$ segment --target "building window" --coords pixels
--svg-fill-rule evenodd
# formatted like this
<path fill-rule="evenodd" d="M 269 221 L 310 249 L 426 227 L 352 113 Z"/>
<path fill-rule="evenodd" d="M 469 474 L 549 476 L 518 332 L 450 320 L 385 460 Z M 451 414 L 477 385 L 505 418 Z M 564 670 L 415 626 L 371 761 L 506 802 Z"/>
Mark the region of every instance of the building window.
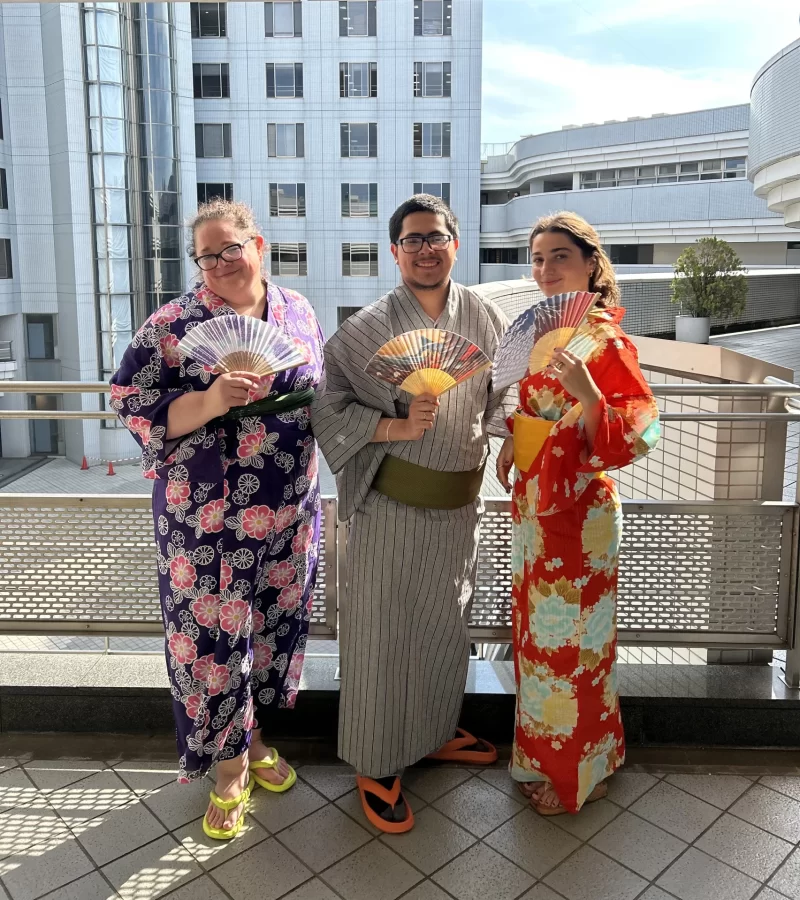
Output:
<path fill-rule="evenodd" d="M 450 123 L 414 123 L 413 130 L 413 157 L 450 157 L 451 129 Z"/>
<path fill-rule="evenodd" d="M 2 108 L 2 102 L 0 99 L 0 140 L 4 139 L 3 121 Z"/>
<path fill-rule="evenodd" d="M 719 159 L 643 166 L 585 172 L 580 173 L 580 189 L 588 189 L 683 182 L 715 180 L 746 177 L 746 157 L 737 157 L 724 160 Z"/>
<path fill-rule="evenodd" d="M 0 169 L 0 209 L 8 209 L 7 179 L 6 173 L 6 169 Z"/>
<path fill-rule="evenodd" d="M 232 156 L 231 145 L 231 124 L 195 124 L 196 156 L 200 158 L 228 158 Z"/>
<path fill-rule="evenodd" d="M 305 217 L 306 213 L 305 200 L 305 183 L 270 183 L 269 187 L 270 205 L 270 216 L 277 217 Z"/>
<path fill-rule="evenodd" d="M 339 37 L 375 37 L 377 33 L 377 12 L 375 0 L 340 0 L 339 7 Z"/>
<path fill-rule="evenodd" d="M 414 62 L 414 76 L 413 85 L 415 97 L 438 98 L 451 97 L 451 62 Z"/>
<path fill-rule="evenodd" d="M 342 243 L 342 275 L 346 277 L 378 277 L 378 243 Z"/>
<path fill-rule="evenodd" d="M 48 360 L 55 359 L 55 336 L 54 319 L 52 315 L 27 315 L 25 319 L 27 344 L 27 358 L 34 360 Z"/>
<path fill-rule="evenodd" d="M 414 36 L 452 36 L 452 0 L 414 0 Z"/>
<path fill-rule="evenodd" d="M 520 248 L 481 248 L 481 264 L 489 264 L 524 265 L 530 263 L 530 256 L 528 247 Z"/>
<path fill-rule="evenodd" d="M 11 247 L 10 239 L 0 239 L 0 279 L 9 279 L 13 278 Z"/>
<path fill-rule="evenodd" d="M 351 316 L 360 311 L 361 307 L 337 307 L 337 327 L 341 327 L 344 322 Z"/>
<path fill-rule="evenodd" d="M 416 182 L 414 186 L 413 194 L 426 193 L 440 198 L 450 206 L 450 183 L 435 182 L 437 183 L 430 182 L 422 183 Z"/>
<path fill-rule="evenodd" d="M 340 96 L 346 98 L 362 98 L 377 97 L 377 62 L 368 63 L 340 63 Z"/>
<path fill-rule="evenodd" d="M 746 158 L 742 157 L 743 158 L 733 158 L 725 160 L 724 165 L 724 179 L 737 178 L 746 178 Z"/>
<path fill-rule="evenodd" d="M 226 3 L 191 3 L 191 32 L 193 38 L 215 38 L 226 37 Z"/>
<path fill-rule="evenodd" d="M 194 85 L 194 97 L 202 99 L 230 98 L 229 69 L 229 63 L 195 63 L 193 67 Z"/>
<path fill-rule="evenodd" d="M 304 158 L 304 123 L 279 124 L 271 122 L 268 126 L 268 156 L 274 158 Z"/>
<path fill-rule="evenodd" d="M 353 158 L 377 157 L 377 123 L 341 123 L 340 130 L 341 156 Z"/>
<path fill-rule="evenodd" d="M 378 187 L 377 183 L 342 183 L 341 188 L 341 198 L 342 216 L 346 218 L 353 217 L 377 217 L 377 195 Z"/>
<path fill-rule="evenodd" d="M 648 265 L 653 263 L 654 255 L 654 244 L 636 244 L 634 245 L 607 245 L 606 249 L 612 264 L 631 265 Z"/>
<path fill-rule="evenodd" d="M 267 97 L 280 99 L 303 98 L 303 63 L 267 63 L 266 67 L 267 81 Z"/>
<path fill-rule="evenodd" d="M 307 243 L 280 243 L 271 245 L 271 264 L 272 274 L 280 276 L 307 276 Z"/>
<path fill-rule="evenodd" d="M 211 183 L 197 182 L 197 195 L 198 205 L 209 202 L 214 199 L 219 198 L 229 201 L 233 200 L 233 187 L 232 183 Z"/>
<path fill-rule="evenodd" d="M 264 4 L 265 10 L 265 37 L 286 38 L 302 37 L 302 2 L 267 2 Z"/>

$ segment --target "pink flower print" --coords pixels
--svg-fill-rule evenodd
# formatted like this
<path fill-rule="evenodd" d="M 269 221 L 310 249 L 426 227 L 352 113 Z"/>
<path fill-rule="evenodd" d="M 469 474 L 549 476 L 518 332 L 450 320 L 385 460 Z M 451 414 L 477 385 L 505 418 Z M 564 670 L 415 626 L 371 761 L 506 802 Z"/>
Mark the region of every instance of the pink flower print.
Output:
<path fill-rule="evenodd" d="M 168 643 L 170 654 L 175 661 L 183 666 L 191 663 L 197 658 L 197 649 L 193 641 L 188 635 L 181 633 L 174 633 L 169 638 Z"/>
<path fill-rule="evenodd" d="M 203 532 L 208 533 L 214 533 L 222 531 L 224 526 L 224 499 L 217 499 L 209 502 L 202 506 L 198 512 L 199 525 Z"/>
<path fill-rule="evenodd" d="M 206 681 L 214 661 L 213 654 L 208 654 L 196 659 L 192 666 L 192 677 L 196 680 L 202 682 Z"/>
<path fill-rule="evenodd" d="M 276 516 L 276 531 L 279 533 L 291 526 L 295 521 L 297 517 L 297 509 L 294 505 L 289 505 L 278 510 Z"/>
<path fill-rule="evenodd" d="M 265 505 L 259 505 L 246 510 L 243 512 L 241 520 L 242 528 L 249 537 L 262 540 L 274 529 L 276 520 L 275 512 Z"/>
<path fill-rule="evenodd" d="M 318 455 L 316 450 L 312 450 L 308 465 L 307 476 L 311 481 L 315 478 L 318 472 Z"/>
<path fill-rule="evenodd" d="M 245 731 L 249 731 L 253 729 L 255 725 L 254 708 L 252 697 L 247 702 L 243 715 L 243 728 Z"/>
<path fill-rule="evenodd" d="M 269 577 L 269 586 L 276 587 L 284 588 L 291 584 L 296 575 L 296 569 L 287 559 L 278 563 L 270 570 Z"/>
<path fill-rule="evenodd" d="M 225 305 L 225 301 L 212 292 L 208 287 L 204 286 L 196 293 L 197 299 L 201 301 L 209 310 L 214 310 L 220 308 Z"/>
<path fill-rule="evenodd" d="M 227 480 L 223 484 L 223 499 L 227 499 L 230 493 L 230 486 Z M 221 432 L 224 436 L 224 430 L 221 430 Z"/>
<path fill-rule="evenodd" d="M 170 480 L 167 485 L 165 492 L 167 504 L 171 506 L 179 507 L 189 499 L 191 491 L 190 485 L 186 482 L 179 482 Z"/>
<path fill-rule="evenodd" d="M 207 594 L 201 597 L 196 598 L 191 602 L 190 607 L 192 614 L 199 625 L 208 628 L 214 627 L 218 624 L 220 611 L 219 606 L 219 598 L 212 594 Z"/>
<path fill-rule="evenodd" d="M 151 323 L 157 325 L 167 325 L 177 320 L 181 316 L 182 308 L 178 303 L 168 303 L 163 306 L 154 312 L 150 319 Z"/>
<path fill-rule="evenodd" d="M 294 684 L 298 683 L 300 679 L 302 671 L 304 659 L 304 654 L 295 654 L 293 657 L 287 673 L 287 677 L 290 682 Z"/>
<path fill-rule="evenodd" d="M 237 456 L 242 459 L 248 459 L 259 454 L 266 435 L 266 429 L 263 424 L 259 424 L 255 432 L 243 435 L 240 439 L 237 451 Z"/>
<path fill-rule="evenodd" d="M 308 346 L 306 342 L 301 339 L 297 337 L 293 337 L 292 340 L 296 347 L 300 352 L 303 356 L 306 363 L 310 363 L 311 358 Z"/>
<path fill-rule="evenodd" d="M 150 437 L 151 421 L 141 416 L 131 416 L 127 423 L 130 430 L 140 436 L 144 444 L 148 444 Z"/>
<path fill-rule="evenodd" d="M 209 666 L 208 673 L 206 680 L 208 695 L 214 696 L 224 691 L 228 686 L 230 679 L 230 675 L 226 666 L 218 664 L 212 662 Z"/>
<path fill-rule="evenodd" d="M 140 394 L 140 389 L 135 386 L 127 386 L 112 384 L 111 387 L 111 401 L 119 401 L 129 396 Z"/>
<path fill-rule="evenodd" d="M 302 589 L 300 585 L 296 583 L 282 589 L 278 598 L 278 605 L 283 609 L 290 612 L 298 608 L 301 599 Z"/>
<path fill-rule="evenodd" d="M 254 634 L 259 634 L 264 630 L 265 624 L 265 615 L 259 610 L 254 610 L 252 614 L 252 628 Z"/>
<path fill-rule="evenodd" d="M 258 380 L 257 384 L 249 393 L 248 399 L 251 403 L 267 397 L 271 392 L 273 383 L 275 379 L 275 374 L 261 376 Z"/>
<path fill-rule="evenodd" d="M 249 614 L 249 606 L 244 600 L 236 599 L 227 602 L 220 607 L 219 615 L 220 627 L 226 632 L 233 635 L 238 635 L 247 621 Z"/>
<path fill-rule="evenodd" d="M 307 552 L 313 536 L 313 527 L 308 524 L 304 524 L 299 527 L 295 536 L 292 541 L 292 549 L 294 553 L 299 554 Z"/>
<path fill-rule="evenodd" d="M 271 666 L 273 657 L 273 650 L 268 644 L 261 642 L 256 642 L 253 648 L 253 667 L 254 671 L 263 671 L 267 669 Z"/>
<path fill-rule="evenodd" d="M 234 723 L 232 720 L 221 733 L 217 736 L 216 741 L 217 749 L 221 751 L 224 747 L 233 728 Z"/>
<path fill-rule="evenodd" d="M 181 362 L 181 356 L 178 350 L 179 340 L 174 334 L 168 334 L 159 341 L 162 355 L 166 364 L 170 367 L 179 367 Z"/>
<path fill-rule="evenodd" d="M 196 580 L 196 569 L 184 555 L 177 555 L 170 563 L 171 582 L 174 588 L 181 590 L 188 590 L 193 586 Z"/>
<path fill-rule="evenodd" d="M 203 697 L 200 693 L 191 695 L 185 699 L 186 714 L 192 720 L 196 719 L 203 706 Z"/>
<path fill-rule="evenodd" d="M 224 560 L 221 561 L 220 578 L 220 589 L 224 591 L 229 587 L 232 582 L 233 571 L 231 566 Z"/>
<path fill-rule="evenodd" d="M 310 593 L 305 605 L 305 611 L 308 616 L 310 616 L 313 610 L 314 602 L 314 594 Z"/>

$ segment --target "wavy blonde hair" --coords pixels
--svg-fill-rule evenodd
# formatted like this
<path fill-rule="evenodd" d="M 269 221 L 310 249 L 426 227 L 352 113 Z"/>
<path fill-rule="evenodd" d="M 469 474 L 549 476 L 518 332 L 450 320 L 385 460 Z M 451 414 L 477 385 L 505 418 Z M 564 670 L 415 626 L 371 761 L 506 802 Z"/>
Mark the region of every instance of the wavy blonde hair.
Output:
<path fill-rule="evenodd" d="M 573 212 L 563 211 L 539 218 L 530 231 L 528 247 L 532 249 L 534 238 L 543 233 L 560 233 L 566 235 L 580 250 L 585 259 L 593 259 L 596 267 L 590 277 L 589 291 L 600 293 L 604 306 L 617 306 L 620 302 L 620 292 L 613 266 L 608 256 L 602 247 L 598 233 L 586 220 Z"/>

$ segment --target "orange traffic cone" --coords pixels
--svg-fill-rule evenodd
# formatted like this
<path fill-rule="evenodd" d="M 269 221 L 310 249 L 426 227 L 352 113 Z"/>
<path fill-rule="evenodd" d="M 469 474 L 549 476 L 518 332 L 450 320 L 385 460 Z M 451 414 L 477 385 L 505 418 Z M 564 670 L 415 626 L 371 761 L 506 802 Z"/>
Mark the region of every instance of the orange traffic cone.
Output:
<path fill-rule="evenodd" d="M 87 459 L 85 455 L 84 455 L 82 459 L 82 462 L 80 468 L 83 472 L 89 469 L 89 467 Z"/>
<path fill-rule="evenodd" d="M 107 475 L 112 476 L 110 475 L 115 475 L 115 472 L 113 467 L 113 463 L 109 460 Z"/>

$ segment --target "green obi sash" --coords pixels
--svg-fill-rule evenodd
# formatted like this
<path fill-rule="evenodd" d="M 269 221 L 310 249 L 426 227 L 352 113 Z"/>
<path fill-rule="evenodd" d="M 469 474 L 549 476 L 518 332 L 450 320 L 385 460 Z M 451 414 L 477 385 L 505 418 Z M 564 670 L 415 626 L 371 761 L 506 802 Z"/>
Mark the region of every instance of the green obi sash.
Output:
<path fill-rule="evenodd" d="M 246 417 L 272 415 L 292 411 L 309 405 L 315 397 L 315 390 L 312 386 L 302 390 L 275 397 L 265 398 L 243 406 L 233 407 L 219 419 L 224 420 L 239 420 Z"/>
<path fill-rule="evenodd" d="M 461 508 L 474 502 L 479 494 L 482 483 L 485 462 L 477 469 L 465 471 L 438 471 L 412 463 L 388 454 L 383 460 L 372 484 L 374 490 L 400 503 L 417 508 L 449 510 Z"/>

